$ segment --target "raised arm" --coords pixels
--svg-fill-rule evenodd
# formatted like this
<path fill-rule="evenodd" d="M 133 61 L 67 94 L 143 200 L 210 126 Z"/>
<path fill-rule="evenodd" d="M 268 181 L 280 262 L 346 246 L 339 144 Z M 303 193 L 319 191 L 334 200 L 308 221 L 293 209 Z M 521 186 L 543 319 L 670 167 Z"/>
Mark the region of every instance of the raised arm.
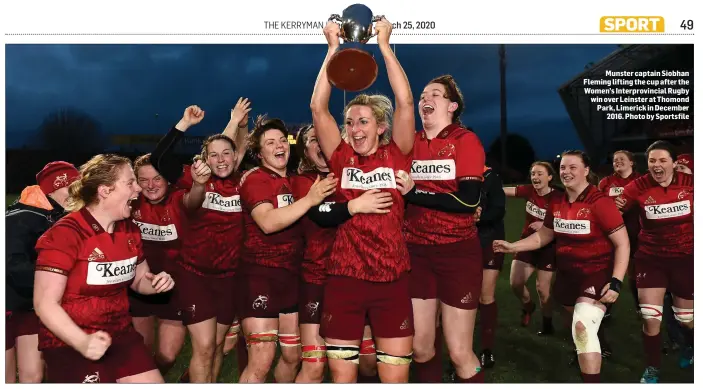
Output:
<path fill-rule="evenodd" d="M 327 75 L 327 66 L 331 58 L 339 46 L 339 35 L 340 29 L 337 23 L 329 21 L 323 30 L 328 42 L 328 51 L 324 60 L 317 78 L 310 104 L 313 122 L 321 150 L 327 159 L 331 159 L 333 152 L 339 145 L 342 140 L 339 129 L 335 120 L 329 110 L 329 104 L 332 88 Z"/>
<path fill-rule="evenodd" d="M 150 160 L 155 169 L 170 183 L 174 184 L 179 180 L 183 173 L 182 165 L 178 161 L 173 155 L 173 149 L 184 134 L 191 126 L 200 122 L 204 117 L 205 112 L 197 106 L 193 105 L 186 108 L 182 118 L 159 142 L 156 147 L 151 153 Z"/>
<path fill-rule="evenodd" d="M 191 188 L 183 197 L 183 204 L 186 209 L 192 211 L 201 207 L 205 199 L 206 193 L 206 185 L 211 175 L 211 171 L 208 164 L 198 158 L 191 166 L 191 177 L 193 181 Z"/>
<path fill-rule="evenodd" d="M 237 170 L 246 153 L 247 149 L 248 121 L 249 118 L 248 114 L 251 110 L 250 105 L 250 101 L 246 98 L 240 98 L 231 112 L 230 120 L 222 133 L 233 140 L 235 144 L 236 150 L 234 170 Z"/>
<path fill-rule="evenodd" d="M 389 81 L 394 94 L 396 107 L 394 112 L 392 138 L 403 154 L 406 155 L 412 152 L 415 136 L 415 124 L 414 103 L 410 85 L 405 73 L 390 45 L 389 40 L 392 29 L 391 23 L 383 17 L 376 25 L 376 31 L 378 34 L 378 44 L 386 65 Z"/>

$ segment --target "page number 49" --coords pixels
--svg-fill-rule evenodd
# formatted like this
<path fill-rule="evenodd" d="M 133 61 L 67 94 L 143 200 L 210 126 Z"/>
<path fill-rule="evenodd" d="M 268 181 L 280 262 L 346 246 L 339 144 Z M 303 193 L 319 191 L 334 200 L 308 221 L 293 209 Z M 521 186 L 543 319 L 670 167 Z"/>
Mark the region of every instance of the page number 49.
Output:
<path fill-rule="evenodd" d="M 693 20 L 683 20 L 681 23 L 680 27 L 685 30 L 693 30 L 694 23 L 693 25 Z"/>

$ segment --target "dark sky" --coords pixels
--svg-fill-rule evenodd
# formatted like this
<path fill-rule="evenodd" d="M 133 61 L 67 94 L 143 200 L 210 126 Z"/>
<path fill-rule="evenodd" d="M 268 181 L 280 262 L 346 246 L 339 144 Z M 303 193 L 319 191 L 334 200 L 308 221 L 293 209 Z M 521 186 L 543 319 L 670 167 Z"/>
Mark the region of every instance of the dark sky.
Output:
<path fill-rule="evenodd" d="M 165 133 L 181 117 L 184 107 L 198 103 L 206 112 L 206 119 L 191 130 L 193 135 L 206 135 L 221 131 L 229 118 L 229 111 L 240 95 L 252 99 L 254 114 L 267 113 L 292 124 L 310 121 L 309 103 L 313 85 L 326 51 L 326 45 L 134 45 L 6 45 L 6 139 L 8 149 L 30 143 L 45 114 L 62 107 L 73 107 L 87 112 L 98 120 L 106 134 L 148 134 Z M 507 92 L 508 130 L 525 136 L 532 142 L 539 158 L 552 157 L 566 148 L 580 148 L 581 144 L 557 92 L 559 86 L 584 70 L 585 64 L 597 61 L 618 48 L 614 45 L 511 45 L 507 46 Z M 466 100 L 467 109 L 461 120 L 477 131 L 487 148 L 500 133 L 499 70 L 498 47 L 494 45 L 437 45 L 396 45 L 396 53 L 408 76 L 416 99 L 429 80 L 438 75 L 452 74 L 457 80 Z M 367 92 L 391 93 L 382 59 L 375 45 L 367 45 L 377 55 L 380 70 L 377 81 Z M 341 117 L 343 94 L 336 90 L 332 96 L 331 111 Z"/>

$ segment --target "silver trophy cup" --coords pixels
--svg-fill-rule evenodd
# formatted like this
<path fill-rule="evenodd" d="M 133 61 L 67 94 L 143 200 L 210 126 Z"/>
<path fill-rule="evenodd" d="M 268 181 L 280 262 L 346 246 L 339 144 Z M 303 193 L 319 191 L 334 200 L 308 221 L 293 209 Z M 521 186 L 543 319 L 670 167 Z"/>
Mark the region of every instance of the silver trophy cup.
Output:
<path fill-rule="evenodd" d="M 335 87 L 346 91 L 357 92 L 368 88 L 374 83 L 378 73 L 378 66 L 372 54 L 363 49 L 363 45 L 375 36 L 373 23 L 381 20 L 384 16 L 374 16 L 371 10 L 363 4 L 355 4 L 348 7 L 343 11 L 342 15 L 332 14 L 329 20 L 340 23 L 340 36 L 344 42 L 340 48 L 330 60 L 327 68 L 328 78 Z"/>

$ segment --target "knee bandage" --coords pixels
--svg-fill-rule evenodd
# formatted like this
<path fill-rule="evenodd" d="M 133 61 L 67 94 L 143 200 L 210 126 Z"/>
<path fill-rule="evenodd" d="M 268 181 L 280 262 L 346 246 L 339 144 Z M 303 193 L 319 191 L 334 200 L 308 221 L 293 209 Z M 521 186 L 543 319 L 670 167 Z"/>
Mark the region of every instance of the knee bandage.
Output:
<path fill-rule="evenodd" d="M 412 352 L 404 356 L 397 356 L 388 354 L 380 350 L 376 350 L 376 356 L 377 362 L 392 365 L 409 365 L 412 361 Z"/>
<path fill-rule="evenodd" d="M 328 359 L 333 360 L 345 360 L 357 364 L 359 363 L 359 346 L 347 345 L 340 345 L 326 344 L 327 355 Z"/>
<path fill-rule="evenodd" d="M 279 342 L 281 347 L 296 347 L 300 345 L 301 345 L 300 340 L 301 340 L 300 335 L 292 334 L 279 334 L 278 339 L 279 337 Z"/>
<path fill-rule="evenodd" d="M 241 331 L 241 327 L 239 321 L 235 319 L 235 320 L 232 325 L 228 330 L 226 336 L 228 338 L 236 338 L 237 336 Z"/>
<path fill-rule="evenodd" d="M 311 363 L 322 362 L 327 362 L 327 350 L 326 346 L 322 345 L 302 345 L 302 361 Z"/>
<path fill-rule="evenodd" d="M 249 334 L 246 338 L 247 347 L 253 344 L 267 343 L 274 342 L 274 343 L 278 341 L 278 330 L 269 330 L 269 331 L 253 333 Z"/>
<path fill-rule="evenodd" d="M 600 342 L 598 338 L 598 331 L 605 312 L 593 304 L 587 303 L 577 303 L 574 308 L 572 324 L 572 335 L 577 352 L 577 354 L 590 353 L 601 353 Z M 583 331 L 579 332 L 577 330 L 578 322 L 585 328 Z"/>
<path fill-rule="evenodd" d="M 678 308 L 672 305 L 672 309 L 674 314 L 675 319 L 679 321 L 681 323 L 687 323 L 692 322 L 694 318 L 693 315 L 693 308 L 687 309 L 682 308 Z"/>
<path fill-rule="evenodd" d="M 375 344 L 373 338 L 364 338 L 361 343 L 360 348 L 360 355 L 371 355 L 376 354 Z"/>
<path fill-rule="evenodd" d="M 663 313 L 663 306 L 659 305 L 645 304 L 639 304 L 640 309 L 642 318 L 646 320 L 649 319 L 653 319 L 657 320 L 662 321 Z"/>

